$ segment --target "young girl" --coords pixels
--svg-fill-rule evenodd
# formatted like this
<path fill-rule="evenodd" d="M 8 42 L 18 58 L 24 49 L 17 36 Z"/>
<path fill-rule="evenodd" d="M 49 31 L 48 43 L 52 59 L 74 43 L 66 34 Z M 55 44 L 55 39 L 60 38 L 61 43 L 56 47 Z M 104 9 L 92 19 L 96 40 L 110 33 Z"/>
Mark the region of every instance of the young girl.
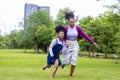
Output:
<path fill-rule="evenodd" d="M 54 65 L 54 68 L 52 73 L 50 77 L 51 78 L 53 78 L 58 68 L 58 66 L 62 66 L 61 67 L 63 66 L 60 60 L 60 59 L 59 55 L 60 51 L 64 51 L 66 48 L 65 47 L 65 43 L 63 39 L 64 38 L 64 34 L 65 30 L 64 32 L 64 27 L 61 26 L 61 25 L 57 25 L 59 26 L 56 26 L 55 30 L 58 36 L 58 38 L 52 40 L 52 41 L 49 48 L 49 52 L 47 58 L 47 63 L 43 68 L 44 71 L 45 69 L 51 67 L 51 65 Z"/>

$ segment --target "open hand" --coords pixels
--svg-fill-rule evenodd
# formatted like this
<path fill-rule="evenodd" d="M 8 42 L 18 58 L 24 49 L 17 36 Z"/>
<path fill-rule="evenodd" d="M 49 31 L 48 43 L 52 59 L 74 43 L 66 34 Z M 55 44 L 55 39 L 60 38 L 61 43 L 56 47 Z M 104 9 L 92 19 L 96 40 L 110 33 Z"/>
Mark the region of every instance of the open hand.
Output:
<path fill-rule="evenodd" d="M 50 55 L 52 59 L 54 56 L 54 55 Z"/>
<path fill-rule="evenodd" d="M 95 42 L 92 44 L 97 48 L 98 48 L 98 44 Z"/>

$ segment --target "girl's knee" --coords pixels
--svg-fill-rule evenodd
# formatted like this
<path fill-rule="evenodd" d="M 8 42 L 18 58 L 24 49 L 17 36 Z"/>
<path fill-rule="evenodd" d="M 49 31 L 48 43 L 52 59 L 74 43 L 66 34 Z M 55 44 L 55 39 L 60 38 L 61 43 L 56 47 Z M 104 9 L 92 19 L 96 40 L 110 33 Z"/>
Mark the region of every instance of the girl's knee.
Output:
<path fill-rule="evenodd" d="M 59 64 L 58 59 L 55 61 L 54 68 L 58 68 Z"/>
<path fill-rule="evenodd" d="M 58 66 L 60 65 L 56 64 L 55 63 L 54 68 L 58 68 Z"/>
<path fill-rule="evenodd" d="M 58 68 L 58 65 L 55 65 L 54 68 Z"/>

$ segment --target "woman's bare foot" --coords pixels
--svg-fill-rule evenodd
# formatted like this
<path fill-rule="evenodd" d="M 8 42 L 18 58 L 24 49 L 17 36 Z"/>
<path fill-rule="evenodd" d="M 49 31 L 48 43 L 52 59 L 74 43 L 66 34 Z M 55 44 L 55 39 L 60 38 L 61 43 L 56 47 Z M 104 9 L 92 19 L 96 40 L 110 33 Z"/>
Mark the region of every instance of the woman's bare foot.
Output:
<path fill-rule="evenodd" d="M 72 78 L 72 75 L 69 75 L 69 78 Z"/>
<path fill-rule="evenodd" d="M 53 78 L 53 76 L 50 76 L 50 78 Z"/>

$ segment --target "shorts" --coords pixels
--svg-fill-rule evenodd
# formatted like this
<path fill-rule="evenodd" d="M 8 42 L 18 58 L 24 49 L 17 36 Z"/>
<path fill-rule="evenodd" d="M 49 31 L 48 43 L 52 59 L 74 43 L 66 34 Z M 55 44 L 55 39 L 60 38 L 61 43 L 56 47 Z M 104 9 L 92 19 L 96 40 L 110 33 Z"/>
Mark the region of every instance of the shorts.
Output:
<path fill-rule="evenodd" d="M 79 46 L 77 40 L 73 41 L 68 40 L 65 42 L 67 42 L 69 46 L 67 50 L 62 53 L 62 58 L 63 64 L 67 65 L 72 64 L 72 65 L 76 65 L 77 59 L 77 57 L 79 53 Z"/>

